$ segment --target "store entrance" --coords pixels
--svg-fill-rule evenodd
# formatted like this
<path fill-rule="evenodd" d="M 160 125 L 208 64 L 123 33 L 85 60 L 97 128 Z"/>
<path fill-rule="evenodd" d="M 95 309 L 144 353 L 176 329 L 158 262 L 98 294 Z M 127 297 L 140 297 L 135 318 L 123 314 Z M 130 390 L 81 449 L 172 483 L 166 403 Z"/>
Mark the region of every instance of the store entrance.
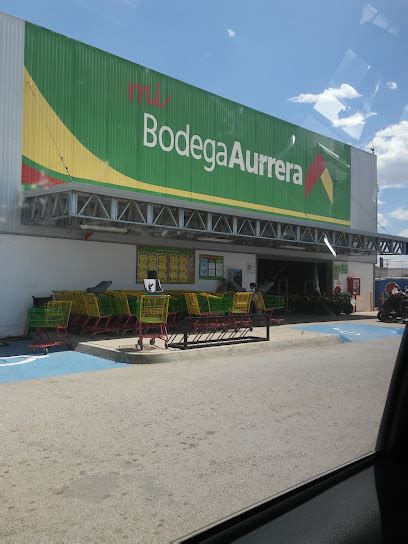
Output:
<path fill-rule="evenodd" d="M 279 260 L 267 258 L 258 258 L 258 266 L 257 287 L 266 295 L 277 295 L 284 298 L 285 309 L 291 314 L 314 315 L 330 315 L 332 287 L 332 264 L 325 262 Z M 282 298 L 279 303 L 283 303 Z"/>
<path fill-rule="evenodd" d="M 332 287 L 332 282 L 331 263 L 319 262 L 313 262 L 266 259 L 258 259 L 258 264 L 257 268 L 258 272 L 257 284 L 260 289 L 269 287 L 268 292 L 271 294 L 275 294 L 291 296 L 296 295 L 312 295 L 316 293 L 316 289 L 319 289 L 321 293 L 331 293 Z"/>

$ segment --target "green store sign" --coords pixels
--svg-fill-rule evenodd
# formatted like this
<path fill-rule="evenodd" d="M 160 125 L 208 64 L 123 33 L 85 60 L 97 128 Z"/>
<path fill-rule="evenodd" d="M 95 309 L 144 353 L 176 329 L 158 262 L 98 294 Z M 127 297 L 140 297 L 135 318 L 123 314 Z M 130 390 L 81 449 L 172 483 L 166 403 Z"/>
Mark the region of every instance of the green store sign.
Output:
<path fill-rule="evenodd" d="M 180 200 L 350 226 L 351 151 L 349 146 L 256 111 L 34 25 L 26 23 L 23 125 L 23 155 L 22 182 L 26 188 L 69 182 L 76 182 L 107 186 Z"/>

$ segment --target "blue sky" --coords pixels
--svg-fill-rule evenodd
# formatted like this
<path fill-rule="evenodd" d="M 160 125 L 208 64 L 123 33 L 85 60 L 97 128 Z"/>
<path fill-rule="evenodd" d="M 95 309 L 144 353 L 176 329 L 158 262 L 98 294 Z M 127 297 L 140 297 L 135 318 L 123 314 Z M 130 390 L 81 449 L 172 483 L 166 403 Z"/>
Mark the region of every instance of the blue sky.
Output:
<path fill-rule="evenodd" d="M 369 3 L 361 0 L 275 0 L 208 0 L 199 2 L 190 0 L 35 0 L 0 0 L 0 10 L 49 28 L 218 94 L 364 149 L 373 146 L 378 157 L 379 203 L 379 230 L 408 236 L 408 3 L 404 0 L 373 0 Z"/>

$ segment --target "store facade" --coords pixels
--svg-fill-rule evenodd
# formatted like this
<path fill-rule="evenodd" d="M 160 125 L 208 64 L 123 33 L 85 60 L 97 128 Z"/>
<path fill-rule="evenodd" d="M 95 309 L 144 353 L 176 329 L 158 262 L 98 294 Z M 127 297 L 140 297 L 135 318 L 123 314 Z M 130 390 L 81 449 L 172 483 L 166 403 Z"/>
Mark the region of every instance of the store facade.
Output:
<path fill-rule="evenodd" d="M 266 282 L 272 273 L 277 283 L 285 278 L 275 274 L 287 262 L 287 290 L 310 289 L 311 281 L 323 282 L 325 291 L 340 285 L 346 290 L 349 278 L 360 278 L 359 309 L 368 310 L 373 306 L 373 268 L 378 252 L 405 253 L 407 240 L 376 236 L 377 193 L 376 156 L 214 95 L 79 42 L 0 13 L 0 27 L 6 43 L 0 58 L 2 106 L 0 140 L 0 193 L 1 202 L 0 243 L 3 263 L 1 281 L 8 286 L 0 316 L 0 336 L 21 333 L 31 297 L 49 293 L 53 289 L 83 289 L 103 279 L 112 279 L 114 288 L 139 288 L 146 272 L 156 269 L 165 289 L 215 290 L 223 277 L 238 278 L 247 290 L 251 282 Z M 325 237 L 335 249 L 336 257 L 329 252 Z"/>

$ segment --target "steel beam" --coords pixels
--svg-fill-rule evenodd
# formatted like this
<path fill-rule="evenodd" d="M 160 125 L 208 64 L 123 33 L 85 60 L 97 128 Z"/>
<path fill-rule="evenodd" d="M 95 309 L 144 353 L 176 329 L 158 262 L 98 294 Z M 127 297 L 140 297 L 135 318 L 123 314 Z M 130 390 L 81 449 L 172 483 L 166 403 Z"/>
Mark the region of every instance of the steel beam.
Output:
<path fill-rule="evenodd" d="M 408 238 L 349 230 L 345 232 L 339 227 L 304 225 L 277 219 L 269 220 L 248 217 L 237 212 L 227 214 L 195 208 L 193 203 L 190 208 L 176 203 L 172 205 L 147 202 L 145 196 L 140 200 L 135 193 L 135 198 L 111 196 L 95 191 L 77 191 L 71 188 L 64 191 L 59 187 L 57 191 L 46 190 L 32 194 L 28 191 L 24 194 L 24 204 L 22 208 L 22 224 L 60 227 L 68 224 L 73 228 L 85 223 L 92 223 L 96 225 L 127 226 L 131 233 L 133 226 L 143 226 L 155 229 L 166 227 L 171 232 L 185 233 L 190 238 L 205 233 L 228 239 L 237 244 L 250 241 L 259 246 L 279 248 L 279 244 L 292 245 L 294 249 L 300 245 L 310 251 L 322 251 L 325 234 L 340 254 L 401 255 L 408 255 Z"/>

